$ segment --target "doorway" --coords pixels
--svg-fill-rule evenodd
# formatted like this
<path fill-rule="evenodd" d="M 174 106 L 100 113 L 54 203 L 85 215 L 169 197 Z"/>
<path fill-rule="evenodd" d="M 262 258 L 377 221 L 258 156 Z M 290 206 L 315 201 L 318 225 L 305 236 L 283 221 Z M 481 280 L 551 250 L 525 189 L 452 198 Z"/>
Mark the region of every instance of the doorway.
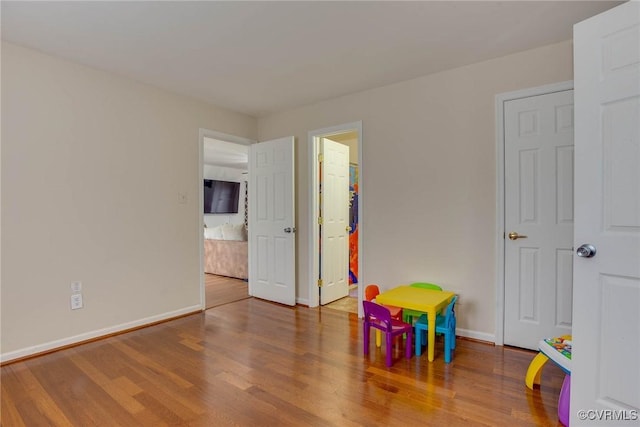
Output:
<path fill-rule="evenodd" d="M 198 210 L 200 219 L 198 223 L 200 269 L 201 306 L 203 310 L 249 297 L 246 273 L 248 260 L 246 256 L 248 243 L 245 232 L 247 220 L 247 176 L 248 149 L 252 140 L 200 128 L 199 137 L 199 153 Z M 233 209 L 227 209 L 222 213 L 209 209 L 205 211 L 204 200 L 204 180 L 226 183 L 237 183 L 237 195 L 234 199 Z M 211 261 L 220 250 L 226 254 L 225 259 L 239 265 L 223 265 Z M 210 211 L 215 213 L 204 213 Z"/>
<path fill-rule="evenodd" d="M 326 287 L 323 299 L 322 292 L 328 282 L 324 279 L 330 276 L 337 270 L 342 270 L 341 261 L 348 267 L 347 277 L 348 286 L 339 305 L 343 307 L 350 307 L 346 311 L 355 310 L 361 317 L 362 285 L 363 281 L 362 260 L 362 155 L 362 122 L 355 122 L 309 132 L 310 174 L 310 203 L 309 228 L 310 232 L 309 263 L 310 267 L 309 286 L 309 306 L 314 307 L 326 303 L 340 294 Z M 348 254 L 337 259 L 326 252 L 324 257 L 322 252 L 323 230 L 323 204 L 336 197 L 331 193 L 331 186 L 322 184 L 323 165 L 318 161 L 326 140 L 349 147 L 348 176 L 349 186 L 346 209 L 348 218 Z M 330 230 L 326 226 L 325 241 Z"/>
<path fill-rule="evenodd" d="M 496 344 L 536 349 L 538 341 L 545 337 L 571 334 L 572 312 L 573 176 L 573 86 L 572 81 L 509 93 L 497 96 L 497 207 L 497 258 Z"/>

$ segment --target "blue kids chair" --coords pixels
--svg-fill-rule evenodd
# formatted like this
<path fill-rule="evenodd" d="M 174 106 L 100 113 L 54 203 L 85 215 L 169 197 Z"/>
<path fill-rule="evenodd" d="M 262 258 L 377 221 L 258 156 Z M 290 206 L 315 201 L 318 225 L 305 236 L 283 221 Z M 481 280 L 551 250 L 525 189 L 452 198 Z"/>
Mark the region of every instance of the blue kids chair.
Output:
<path fill-rule="evenodd" d="M 451 360 L 451 350 L 455 350 L 455 339 L 456 321 L 454 308 L 458 297 L 457 295 L 452 298 L 446 309 L 444 317 L 439 315 L 436 318 L 436 328 L 435 332 L 438 334 L 444 334 L 445 363 L 449 363 Z M 415 323 L 415 350 L 417 356 L 421 355 L 422 349 L 422 342 L 423 336 L 426 344 L 426 332 L 428 329 L 427 315 L 421 315 Z"/>

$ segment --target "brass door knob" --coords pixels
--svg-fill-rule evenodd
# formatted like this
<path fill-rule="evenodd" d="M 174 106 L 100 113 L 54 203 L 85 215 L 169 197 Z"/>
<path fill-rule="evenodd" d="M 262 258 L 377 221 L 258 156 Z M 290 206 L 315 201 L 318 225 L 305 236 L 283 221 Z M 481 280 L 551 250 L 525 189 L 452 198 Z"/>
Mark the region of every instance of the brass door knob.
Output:
<path fill-rule="evenodd" d="M 525 235 L 520 235 L 516 232 L 510 232 L 508 235 L 509 239 L 512 240 L 516 240 L 520 238 L 527 238 L 527 236 Z"/>

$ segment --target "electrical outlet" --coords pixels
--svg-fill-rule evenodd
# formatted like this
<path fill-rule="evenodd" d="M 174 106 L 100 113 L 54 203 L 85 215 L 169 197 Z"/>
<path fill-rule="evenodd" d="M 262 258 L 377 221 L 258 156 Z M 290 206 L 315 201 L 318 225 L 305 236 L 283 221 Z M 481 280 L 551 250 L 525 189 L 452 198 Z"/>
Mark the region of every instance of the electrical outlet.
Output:
<path fill-rule="evenodd" d="M 71 309 L 74 310 L 83 308 L 83 301 L 82 294 L 78 293 L 76 294 L 71 295 Z"/>

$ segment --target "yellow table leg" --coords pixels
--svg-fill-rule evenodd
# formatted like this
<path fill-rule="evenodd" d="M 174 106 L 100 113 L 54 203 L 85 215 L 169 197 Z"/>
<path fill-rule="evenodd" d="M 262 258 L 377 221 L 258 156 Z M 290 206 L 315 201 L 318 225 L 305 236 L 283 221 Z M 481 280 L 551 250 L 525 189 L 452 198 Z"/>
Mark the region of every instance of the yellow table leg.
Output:
<path fill-rule="evenodd" d="M 428 361 L 432 362 L 434 359 L 435 339 L 436 333 L 435 335 L 436 319 L 436 310 L 429 310 L 427 313 L 428 328 L 427 349 L 428 357 Z"/>
<path fill-rule="evenodd" d="M 543 353 L 539 352 L 534 358 L 531 362 L 527 371 L 525 381 L 527 388 L 533 389 L 534 385 L 540 385 L 540 380 L 542 368 L 547 361 L 548 361 L 548 357 Z"/>
<path fill-rule="evenodd" d="M 376 329 L 376 345 L 377 347 L 381 347 L 381 331 Z M 387 351 L 389 351 L 388 349 Z"/>

